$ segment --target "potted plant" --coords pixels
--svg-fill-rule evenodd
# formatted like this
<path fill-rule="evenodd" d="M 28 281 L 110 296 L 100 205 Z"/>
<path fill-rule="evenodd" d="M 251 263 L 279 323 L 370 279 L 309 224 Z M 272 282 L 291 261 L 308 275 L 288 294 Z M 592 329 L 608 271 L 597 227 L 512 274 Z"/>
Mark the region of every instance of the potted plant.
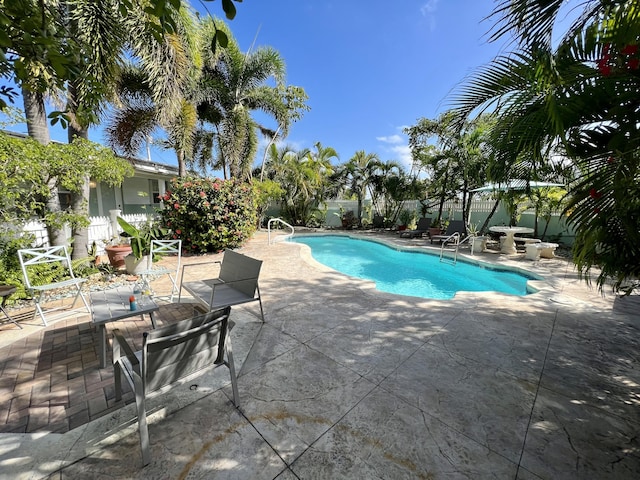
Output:
<path fill-rule="evenodd" d="M 131 253 L 124 258 L 125 265 L 126 269 L 129 274 L 138 274 L 142 271 L 150 269 L 151 260 L 150 256 L 151 252 L 151 244 L 152 240 L 163 238 L 166 232 L 159 227 L 155 227 L 148 223 L 139 228 L 129 223 L 121 217 L 117 217 L 118 222 L 123 231 L 122 236 L 127 237 L 131 248 Z"/>
<path fill-rule="evenodd" d="M 429 237 L 431 237 L 444 234 L 446 227 L 443 228 L 443 222 L 441 219 L 437 218 L 433 223 L 431 227 L 428 229 L 428 233 Z"/>
<path fill-rule="evenodd" d="M 413 221 L 414 217 L 414 213 L 411 211 L 407 209 L 403 209 L 400 213 L 398 218 L 400 223 L 397 230 L 401 231 L 405 230 L 409 224 Z"/>
<path fill-rule="evenodd" d="M 115 269 L 120 269 L 125 267 L 125 263 L 124 258 L 132 253 L 132 248 L 127 239 L 119 236 L 115 236 L 110 241 L 106 241 L 105 251 L 109 260 L 110 265 Z"/>

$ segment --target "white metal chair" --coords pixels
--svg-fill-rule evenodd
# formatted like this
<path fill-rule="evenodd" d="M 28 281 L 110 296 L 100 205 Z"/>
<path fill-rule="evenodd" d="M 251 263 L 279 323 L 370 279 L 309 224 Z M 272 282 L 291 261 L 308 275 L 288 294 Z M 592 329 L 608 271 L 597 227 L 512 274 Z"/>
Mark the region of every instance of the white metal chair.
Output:
<path fill-rule="evenodd" d="M 66 246 L 54 246 L 52 247 L 43 247 L 18 250 L 19 259 L 25 282 L 25 288 L 33 296 L 35 305 L 34 319 L 39 314 L 46 327 L 47 321 L 42 306 L 42 301 L 45 294 L 52 290 L 68 288 L 75 289 L 76 294 L 70 309 L 73 309 L 78 299 L 81 298 L 88 313 L 90 308 L 80 289 L 86 278 L 76 278 L 73 271 L 70 257 Z M 46 277 L 43 272 L 50 272 L 37 267 L 46 264 L 56 264 L 60 266 L 60 271 L 55 277 L 63 280 L 52 280 Z M 60 310 L 58 309 L 49 309 L 49 311 Z"/>
<path fill-rule="evenodd" d="M 181 240 L 152 240 L 150 252 L 150 267 L 140 274 L 149 285 L 149 276 L 157 276 L 168 275 L 172 286 L 170 296 L 171 303 L 175 294 L 179 292 L 177 280 L 181 264 Z M 153 259 L 157 256 L 172 256 L 175 260 L 175 269 L 173 264 L 169 266 L 157 267 L 153 267 Z"/>

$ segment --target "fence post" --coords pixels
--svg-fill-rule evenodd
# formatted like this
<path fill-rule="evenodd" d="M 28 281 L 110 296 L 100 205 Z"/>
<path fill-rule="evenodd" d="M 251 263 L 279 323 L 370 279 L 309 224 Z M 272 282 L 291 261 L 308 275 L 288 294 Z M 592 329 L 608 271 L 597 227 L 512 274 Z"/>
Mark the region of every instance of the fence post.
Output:
<path fill-rule="evenodd" d="M 121 216 L 122 213 L 120 209 L 111 209 L 113 210 L 109 210 L 110 219 L 111 223 L 111 238 L 115 237 L 116 236 L 118 231 L 119 231 L 119 225 L 117 219 L 118 216 Z"/>

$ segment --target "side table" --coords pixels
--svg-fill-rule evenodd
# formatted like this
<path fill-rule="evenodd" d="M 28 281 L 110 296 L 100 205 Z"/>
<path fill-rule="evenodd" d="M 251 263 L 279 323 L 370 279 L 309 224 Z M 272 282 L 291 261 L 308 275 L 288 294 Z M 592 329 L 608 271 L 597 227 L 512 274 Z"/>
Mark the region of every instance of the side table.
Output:
<path fill-rule="evenodd" d="M 16 287 L 8 285 L 0 285 L 0 296 L 2 300 L 0 304 L 0 309 L 7 319 L 14 323 L 18 327 L 21 329 L 24 328 L 16 322 L 13 318 L 11 318 L 5 309 L 5 304 L 8 297 L 17 291 Z"/>

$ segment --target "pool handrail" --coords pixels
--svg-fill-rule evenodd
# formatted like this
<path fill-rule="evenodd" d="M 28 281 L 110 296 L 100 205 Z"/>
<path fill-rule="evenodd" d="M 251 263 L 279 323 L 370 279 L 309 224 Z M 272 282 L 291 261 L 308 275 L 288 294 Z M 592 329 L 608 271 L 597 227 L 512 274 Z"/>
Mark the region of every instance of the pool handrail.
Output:
<path fill-rule="evenodd" d="M 268 244 L 270 245 L 279 241 L 283 241 L 293 236 L 295 232 L 294 227 L 289 224 L 280 218 L 273 218 L 268 221 Z M 271 235 L 271 224 L 276 222 L 280 223 L 289 228 L 291 232 L 287 234 L 274 236 L 273 240 L 272 242 Z"/>
<path fill-rule="evenodd" d="M 468 237 L 461 241 L 460 239 L 461 235 L 459 232 L 455 232 L 443 240 L 442 240 L 440 252 L 440 261 L 443 262 L 444 251 L 446 246 L 449 241 L 455 246 L 455 249 L 446 249 L 454 252 L 453 259 L 453 264 L 457 264 L 457 259 L 459 247 L 462 243 L 466 242 L 471 237 Z"/>

